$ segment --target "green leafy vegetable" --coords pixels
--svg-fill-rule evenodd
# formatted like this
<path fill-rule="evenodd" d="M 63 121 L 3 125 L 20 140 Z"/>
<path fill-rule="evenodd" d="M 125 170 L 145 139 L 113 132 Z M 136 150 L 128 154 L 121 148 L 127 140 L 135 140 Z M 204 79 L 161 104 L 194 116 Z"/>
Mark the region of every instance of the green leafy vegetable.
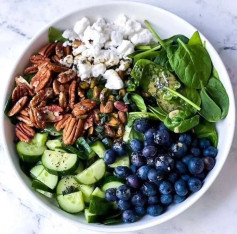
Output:
<path fill-rule="evenodd" d="M 4 109 L 4 113 L 7 118 L 11 121 L 11 123 L 15 125 L 17 122 L 17 120 L 15 116 L 8 116 L 8 114 L 12 107 L 12 98 L 13 97 L 9 96 L 6 102 Z"/>
<path fill-rule="evenodd" d="M 221 119 L 223 119 L 227 116 L 229 108 L 229 99 L 225 89 L 221 81 L 215 78 L 211 78 L 208 83 L 206 87 L 206 89 L 208 93 L 211 97 L 214 102 L 220 107 L 222 113 L 221 114 Z"/>
<path fill-rule="evenodd" d="M 164 121 L 167 115 L 167 113 L 160 107 L 154 107 L 150 106 L 148 107 L 151 112 L 157 116 L 157 118 L 161 120 L 162 121 Z"/>
<path fill-rule="evenodd" d="M 143 99 L 140 95 L 134 93 L 134 94 L 131 95 L 131 98 L 133 102 L 135 102 L 139 110 L 143 112 L 146 112 L 147 110 L 146 106 Z"/>
<path fill-rule="evenodd" d="M 217 147 L 218 141 L 218 134 L 215 128 L 214 124 L 206 121 L 201 121 L 195 128 L 195 133 L 198 138 L 206 138 L 210 140 L 213 143 L 214 147 Z"/>
<path fill-rule="evenodd" d="M 170 71 L 172 71 L 172 69 L 169 62 L 167 55 L 167 53 L 163 47 L 160 51 L 158 51 L 157 55 L 154 61 L 157 64 L 169 70 Z"/>
<path fill-rule="evenodd" d="M 183 43 L 187 44 L 189 42 L 189 38 L 188 38 L 185 36 L 181 34 L 176 34 L 178 35 L 175 35 L 171 37 L 164 40 L 164 41 L 167 46 L 174 45 L 178 45 L 178 39 L 182 41 Z"/>
<path fill-rule="evenodd" d="M 139 53 L 134 56 L 134 62 L 136 63 L 138 60 L 143 59 L 152 59 L 156 57 L 158 52 L 156 50 L 160 49 L 162 47 L 159 45 L 149 50 Z"/>
<path fill-rule="evenodd" d="M 152 49 L 152 46 L 148 45 L 139 45 L 135 46 L 135 49 L 138 50 L 146 50 L 144 51 Z"/>
<path fill-rule="evenodd" d="M 215 102 L 211 99 L 207 93 L 205 88 L 203 86 L 200 93 L 201 101 L 201 111 L 199 112 L 201 116 L 205 118 L 207 121 L 212 122 L 218 122 L 221 118 L 222 115 L 221 110 Z"/>
<path fill-rule="evenodd" d="M 24 78 L 28 83 L 30 83 L 32 79 L 35 75 L 36 74 L 30 74 L 28 75 L 24 75 L 23 79 Z"/>
<path fill-rule="evenodd" d="M 200 37 L 200 35 L 198 31 L 195 31 L 191 38 L 190 39 L 188 43 L 188 45 L 201 45 L 202 47 L 202 41 Z"/>
<path fill-rule="evenodd" d="M 76 142 L 76 146 L 77 148 L 82 150 L 87 156 L 88 157 L 93 151 L 90 146 L 87 142 L 83 137 L 79 137 L 81 138 L 78 138 Z"/>
<path fill-rule="evenodd" d="M 215 68 L 214 66 L 213 68 L 211 77 L 213 77 L 219 80 L 220 78 L 218 73 L 216 69 Z"/>
<path fill-rule="evenodd" d="M 64 42 L 68 40 L 66 39 L 62 36 L 62 31 L 59 30 L 53 27 L 50 27 L 48 31 L 48 35 L 49 41 L 50 42 L 52 43 L 56 41 L 60 42 Z"/>

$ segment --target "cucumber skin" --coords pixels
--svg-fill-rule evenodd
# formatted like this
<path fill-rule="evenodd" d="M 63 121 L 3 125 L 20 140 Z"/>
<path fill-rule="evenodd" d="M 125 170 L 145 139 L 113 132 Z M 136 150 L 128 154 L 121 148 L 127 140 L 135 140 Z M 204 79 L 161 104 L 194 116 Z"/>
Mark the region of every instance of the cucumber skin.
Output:
<path fill-rule="evenodd" d="M 51 193 L 54 191 L 47 186 L 41 182 L 36 179 L 35 178 L 32 182 L 32 187 L 37 190 L 37 189 L 42 190 L 46 192 L 51 192 Z"/>
<path fill-rule="evenodd" d="M 84 213 L 87 223 L 97 223 L 100 217 L 98 215 L 90 213 L 89 210 L 90 209 L 86 209 L 85 208 Z"/>
<path fill-rule="evenodd" d="M 65 186 L 65 187 L 66 188 L 72 186 L 76 188 L 77 187 L 78 189 L 79 184 L 77 182 L 74 178 L 73 176 L 69 176 L 61 179 L 57 184 L 56 191 L 56 195 L 62 195 L 65 190 L 62 190 L 62 187 Z M 66 179 L 67 178 L 69 179 L 67 180 L 69 181 L 65 181 Z M 65 182 L 68 184 L 66 186 L 65 183 Z M 70 178 L 69 178 L 68 177 L 72 177 Z M 64 184 L 61 184 L 62 183 Z"/>
<path fill-rule="evenodd" d="M 124 183 L 117 181 L 113 181 L 115 182 L 109 182 L 104 184 L 101 189 L 105 192 L 106 190 L 112 188 L 116 188 L 116 189 L 120 186 L 124 184 Z"/>
<path fill-rule="evenodd" d="M 89 212 L 92 213 L 93 213 L 97 215 L 106 215 L 112 207 L 110 203 L 108 203 L 105 199 L 95 196 L 94 197 L 92 194 L 90 203 L 89 208 Z"/>
<path fill-rule="evenodd" d="M 50 192 L 45 191 L 40 189 L 36 189 L 37 192 L 47 197 L 48 198 L 53 198 L 54 196 L 54 194 Z"/>
<path fill-rule="evenodd" d="M 104 158 L 104 154 L 106 150 L 105 147 L 102 142 L 98 141 L 94 142 L 91 146 L 91 148 L 99 157 L 100 158 L 104 159 L 102 158 Z"/>

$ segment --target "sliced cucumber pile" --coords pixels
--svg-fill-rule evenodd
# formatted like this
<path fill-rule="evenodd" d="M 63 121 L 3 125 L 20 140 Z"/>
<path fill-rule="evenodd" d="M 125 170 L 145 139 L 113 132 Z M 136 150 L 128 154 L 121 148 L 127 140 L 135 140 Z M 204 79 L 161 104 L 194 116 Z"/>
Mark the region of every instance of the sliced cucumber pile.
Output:
<path fill-rule="evenodd" d="M 103 142 L 98 141 L 94 142 L 91 146 L 92 150 L 101 158 L 104 158 L 104 154 L 106 150 L 104 145 L 101 143 Z"/>

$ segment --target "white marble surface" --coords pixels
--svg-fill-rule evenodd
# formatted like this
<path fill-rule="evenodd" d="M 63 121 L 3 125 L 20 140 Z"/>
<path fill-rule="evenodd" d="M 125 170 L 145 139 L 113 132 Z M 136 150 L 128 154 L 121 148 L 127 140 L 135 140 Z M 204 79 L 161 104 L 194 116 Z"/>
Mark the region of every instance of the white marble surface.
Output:
<path fill-rule="evenodd" d="M 161 234 L 165 233 L 176 234 L 180 233 L 187 234 L 208 234 L 212 233 L 217 234 L 233 234 L 237 233 L 236 223 L 237 217 L 237 140 L 235 139 L 228 159 L 222 171 L 216 181 L 205 195 L 194 205 L 182 214 L 168 222 L 152 228 L 138 232 L 139 234 L 157 233 Z M 0 0 L 0 60 L 1 84 L 5 84 L 5 80 L 10 70 L 18 55 L 27 44 L 29 40 L 40 28 L 53 19 L 71 10 L 88 4 L 92 4 L 97 1 L 91 0 L 69 0 L 65 1 L 61 0 L 54 1 L 50 0 L 32 1 L 34 0 Z M 142 0 L 142 2 L 146 2 L 166 9 L 177 14 L 187 20 L 204 33 L 217 50 L 222 58 L 229 72 L 235 93 L 237 93 L 237 2 L 232 0 L 158 0 Z M 55 233 L 59 234 L 64 233 L 77 233 L 90 234 L 95 232 L 79 229 L 66 221 L 58 218 L 40 207 L 31 200 L 27 192 L 16 183 L 15 175 L 9 170 L 9 166 L 5 156 L 0 147 L 1 152 L 0 163 L 0 227 L 2 234 L 29 234 L 33 233 L 42 234 Z M 1 85 L 1 89 L 5 87 Z"/>

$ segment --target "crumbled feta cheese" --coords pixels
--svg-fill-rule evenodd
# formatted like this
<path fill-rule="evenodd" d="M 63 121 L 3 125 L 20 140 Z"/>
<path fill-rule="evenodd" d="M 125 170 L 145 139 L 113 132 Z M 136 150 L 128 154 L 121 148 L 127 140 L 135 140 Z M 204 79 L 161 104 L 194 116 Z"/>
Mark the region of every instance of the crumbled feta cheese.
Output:
<path fill-rule="evenodd" d="M 122 43 L 123 39 L 123 36 L 121 32 L 117 31 L 112 31 L 111 34 L 111 45 L 114 46 L 118 46 Z"/>
<path fill-rule="evenodd" d="M 63 44 L 63 47 L 71 46 L 73 44 L 69 41 L 65 41 Z"/>
<path fill-rule="evenodd" d="M 96 22 L 92 25 L 92 28 L 99 32 L 103 32 L 105 29 L 107 25 L 105 21 L 105 19 L 104 19 L 100 17 L 99 17 Z"/>
<path fill-rule="evenodd" d="M 114 66 L 119 64 L 119 57 L 116 51 L 112 50 L 105 50 L 104 54 L 105 62 L 104 62 L 107 68 L 108 67 Z"/>
<path fill-rule="evenodd" d="M 152 42 L 153 37 L 149 30 L 147 29 L 142 29 L 142 30 L 137 33 L 136 33 L 129 37 L 129 38 L 133 44 L 137 45 L 141 44 L 145 45 L 151 43 L 151 40 Z"/>
<path fill-rule="evenodd" d="M 73 41 L 79 38 L 77 34 L 72 30 L 70 29 L 68 29 L 64 31 L 62 35 L 63 37 L 70 40 L 71 41 Z"/>
<path fill-rule="evenodd" d="M 78 73 L 77 73 L 79 77 L 80 77 L 82 81 L 87 79 L 91 77 L 91 71 L 92 67 L 90 62 L 85 62 L 87 63 L 78 63 L 77 65 Z"/>
<path fill-rule="evenodd" d="M 72 55 L 68 55 L 66 56 L 62 59 L 60 59 L 60 62 L 62 65 L 70 68 L 72 66 L 73 62 L 73 56 Z"/>
<path fill-rule="evenodd" d="M 84 17 L 82 19 L 76 22 L 76 24 L 75 24 L 73 29 L 75 33 L 79 35 L 83 33 L 88 26 L 90 26 L 90 22 L 88 18 Z"/>
<path fill-rule="evenodd" d="M 91 68 L 92 76 L 94 77 L 98 77 L 103 74 L 104 74 L 104 73 L 106 70 L 106 68 L 104 64 L 103 63 L 99 63 L 99 64 L 92 65 L 92 70 Z"/>
<path fill-rule="evenodd" d="M 87 58 L 81 55 L 78 55 L 74 57 L 74 64 L 76 65 L 80 63 L 86 63 L 87 62 Z"/>
<path fill-rule="evenodd" d="M 72 52 L 74 56 L 76 56 L 80 54 L 87 49 L 85 45 L 81 45 L 76 48 L 72 50 L 74 51 Z"/>
<path fill-rule="evenodd" d="M 120 61 L 120 65 L 118 69 L 118 70 L 125 71 L 130 67 L 131 62 L 128 60 L 122 60 Z"/>
<path fill-rule="evenodd" d="M 107 88 L 112 89 L 116 89 L 116 90 L 120 89 L 124 87 L 124 84 L 122 80 L 119 76 L 117 72 L 114 70 L 110 69 L 106 71 L 103 75 L 103 77 L 107 80 L 105 86 Z"/>
<path fill-rule="evenodd" d="M 132 43 L 128 40 L 123 40 L 121 44 L 117 49 L 117 51 L 119 55 L 120 58 L 126 57 L 129 54 L 134 52 L 134 47 L 133 43 Z"/>

